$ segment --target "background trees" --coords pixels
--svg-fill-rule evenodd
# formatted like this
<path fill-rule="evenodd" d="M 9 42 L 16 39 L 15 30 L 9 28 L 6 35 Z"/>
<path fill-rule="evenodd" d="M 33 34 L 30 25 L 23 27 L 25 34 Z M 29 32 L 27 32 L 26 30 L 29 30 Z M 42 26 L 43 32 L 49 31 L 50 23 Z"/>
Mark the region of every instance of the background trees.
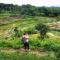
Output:
<path fill-rule="evenodd" d="M 60 7 L 37 7 L 30 5 L 29 4 L 20 6 L 11 4 L 6 4 L 0 3 L 0 13 L 4 13 L 7 12 L 13 15 L 22 15 L 35 16 L 56 16 L 60 15 Z"/>

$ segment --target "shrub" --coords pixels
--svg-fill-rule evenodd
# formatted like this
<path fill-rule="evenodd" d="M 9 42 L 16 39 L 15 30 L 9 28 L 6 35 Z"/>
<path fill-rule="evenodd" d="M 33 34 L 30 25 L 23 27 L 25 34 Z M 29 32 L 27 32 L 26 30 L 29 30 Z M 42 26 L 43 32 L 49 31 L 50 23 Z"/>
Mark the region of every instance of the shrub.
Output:
<path fill-rule="evenodd" d="M 35 28 L 39 31 L 41 39 L 44 39 L 46 36 L 46 34 L 48 30 L 48 26 L 42 23 L 40 23 L 36 25 Z"/>

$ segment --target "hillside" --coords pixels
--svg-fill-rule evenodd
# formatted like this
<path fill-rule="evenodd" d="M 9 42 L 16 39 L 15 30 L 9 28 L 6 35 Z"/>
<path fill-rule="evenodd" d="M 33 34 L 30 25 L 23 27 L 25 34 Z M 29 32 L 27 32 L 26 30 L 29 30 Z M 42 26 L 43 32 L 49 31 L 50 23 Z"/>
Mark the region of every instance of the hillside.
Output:
<path fill-rule="evenodd" d="M 25 5 L 19 6 L 11 4 L 0 4 L 1 9 L 0 10 L 0 60 L 60 60 L 60 8 L 58 7 L 37 7 L 29 5 Z M 26 32 L 27 32 L 29 36 L 29 44 L 30 50 L 24 50 L 22 40 L 22 35 Z M 36 30 L 36 26 L 37 26 L 38 25 L 38 30 L 37 28 Z M 44 36 L 44 39 L 41 38 L 42 35 L 42 37 Z M 43 34 L 41 35 L 41 30 Z M 44 35 L 45 31 L 47 33 Z M 40 24 L 39 26 L 38 23 L 41 24 L 41 26 Z M 42 24 L 44 24 L 43 26 Z"/>
<path fill-rule="evenodd" d="M 9 17 L 11 16 L 8 16 L 0 18 L 0 32 L 1 30 L 2 34 L 6 31 L 9 30 L 14 29 L 14 25 L 16 28 L 17 26 L 19 30 L 26 30 L 30 28 L 32 28 L 38 23 L 42 23 L 40 22 L 45 23 L 53 30 L 51 31 L 55 31 L 56 29 L 57 33 L 58 33 L 60 29 L 59 30 L 60 23 L 59 25 L 59 21 L 56 21 L 58 20 L 54 17 L 41 17 L 37 16 L 33 17 L 32 16 L 28 17 L 30 16 L 23 17 L 25 16 L 20 17 L 22 16 L 18 16 L 12 17 L 14 16 Z M 4 32 L 2 32 L 2 31 L 3 31 Z"/>

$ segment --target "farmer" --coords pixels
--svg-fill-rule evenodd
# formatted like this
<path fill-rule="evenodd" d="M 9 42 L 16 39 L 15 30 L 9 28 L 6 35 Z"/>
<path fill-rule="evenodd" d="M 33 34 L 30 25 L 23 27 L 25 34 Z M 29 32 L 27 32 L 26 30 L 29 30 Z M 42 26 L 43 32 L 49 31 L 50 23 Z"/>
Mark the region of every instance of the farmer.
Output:
<path fill-rule="evenodd" d="M 25 50 L 29 50 L 29 37 L 28 33 L 24 33 L 22 37 L 22 40 L 24 47 Z"/>

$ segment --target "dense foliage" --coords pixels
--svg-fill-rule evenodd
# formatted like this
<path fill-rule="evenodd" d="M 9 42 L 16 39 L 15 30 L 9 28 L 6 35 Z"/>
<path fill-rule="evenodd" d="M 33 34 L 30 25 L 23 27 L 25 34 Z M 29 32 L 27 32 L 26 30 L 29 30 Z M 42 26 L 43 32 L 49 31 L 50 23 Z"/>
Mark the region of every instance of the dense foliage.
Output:
<path fill-rule="evenodd" d="M 20 6 L 11 4 L 6 4 L 0 3 L 0 13 L 6 13 L 7 12 L 11 14 L 12 15 L 23 15 L 36 16 L 56 16 L 60 15 L 60 7 L 38 7 L 32 6 L 28 4 L 29 5 L 24 5 Z"/>
<path fill-rule="evenodd" d="M 39 31 L 41 38 L 42 39 L 44 39 L 46 36 L 46 32 L 47 34 L 48 29 L 47 25 L 43 24 L 44 23 L 41 23 L 37 24 L 35 28 Z"/>

